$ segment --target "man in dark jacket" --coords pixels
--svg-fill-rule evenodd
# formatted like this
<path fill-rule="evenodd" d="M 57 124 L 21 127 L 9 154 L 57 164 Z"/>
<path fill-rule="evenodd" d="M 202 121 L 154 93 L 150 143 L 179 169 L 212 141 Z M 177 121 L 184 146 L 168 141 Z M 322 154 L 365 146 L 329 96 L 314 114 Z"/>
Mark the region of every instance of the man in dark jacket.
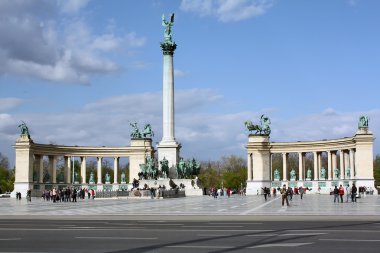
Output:
<path fill-rule="evenodd" d="M 351 196 L 352 202 L 356 202 L 357 187 L 356 187 L 354 183 L 351 190 Z"/>

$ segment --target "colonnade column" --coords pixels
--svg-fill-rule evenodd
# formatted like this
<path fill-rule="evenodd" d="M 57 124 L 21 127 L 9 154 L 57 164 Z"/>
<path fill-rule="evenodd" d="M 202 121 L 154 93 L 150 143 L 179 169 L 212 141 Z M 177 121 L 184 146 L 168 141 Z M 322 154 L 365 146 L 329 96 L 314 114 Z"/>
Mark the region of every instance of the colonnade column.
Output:
<path fill-rule="evenodd" d="M 322 175 L 320 175 L 322 167 L 322 152 L 319 152 L 318 155 L 318 176 L 320 180 L 321 176 Z M 325 178 L 324 179 L 325 181 Z"/>
<path fill-rule="evenodd" d="M 344 166 L 345 174 L 347 174 L 347 171 L 349 167 L 350 169 L 349 151 L 347 150 L 345 151 L 344 152 Z M 350 179 L 351 176 L 347 178 L 345 179 Z M 350 175 L 352 171 L 351 169 L 350 173 Z"/>
<path fill-rule="evenodd" d="M 44 172 L 43 163 L 43 156 L 41 155 L 35 155 L 36 163 L 37 169 L 38 167 L 39 178 L 38 182 L 41 183 L 43 183 Z"/>
<path fill-rule="evenodd" d="M 332 174 L 333 174 L 332 178 L 334 179 L 338 179 L 335 174 L 335 169 L 337 169 L 337 151 L 331 151 L 332 161 L 332 167 L 331 165 L 332 170 Z"/>
<path fill-rule="evenodd" d="M 304 160 L 303 153 L 301 152 L 298 153 L 299 157 L 299 171 L 298 180 L 303 180 L 303 163 L 304 165 L 303 160 Z"/>
<path fill-rule="evenodd" d="M 318 180 L 319 176 L 318 159 L 319 159 L 318 154 L 318 152 L 313 152 L 314 158 L 314 180 Z"/>
<path fill-rule="evenodd" d="M 331 156 L 331 151 L 327 151 L 328 159 L 328 180 L 331 180 L 332 179 L 331 174 L 332 169 L 331 167 L 332 161 L 331 161 L 332 159 L 331 158 L 332 154 Z"/>
<path fill-rule="evenodd" d="M 118 173 L 119 161 L 119 157 L 114 157 L 114 184 L 117 184 L 118 183 L 117 179 Z"/>
<path fill-rule="evenodd" d="M 344 161 L 344 151 L 342 150 L 338 151 L 340 152 L 340 177 L 341 179 L 345 179 Z"/>
<path fill-rule="evenodd" d="M 56 164 L 57 162 L 56 157 L 51 155 L 50 157 L 49 155 L 49 174 L 51 178 L 51 183 L 55 184 L 56 182 Z"/>
<path fill-rule="evenodd" d="M 354 149 L 350 149 L 350 174 L 351 178 L 349 179 L 353 179 L 355 174 L 355 171 L 356 167 L 355 169 L 354 158 Z"/>
<path fill-rule="evenodd" d="M 247 157 L 247 171 L 248 179 L 249 181 L 253 179 L 252 170 L 252 153 L 249 153 Z"/>
<path fill-rule="evenodd" d="M 64 183 L 69 184 L 71 180 L 71 158 L 67 156 L 64 156 Z"/>
<path fill-rule="evenodd" d="M 82 184 L 86 184 L 86 157 L 80 157 L 81 159 L 81 170 Z"/>
<path fill-rule="evenodd" d="M 287 153 L 282 153 L 283 159 L 283 181 L 287 181 Z"/>
<path fill-rule="evenodd" d="M 102 169 L 101 171 L 102 163 L 102 157 L 97 157 L 97 184 L 102 184 Z"/>

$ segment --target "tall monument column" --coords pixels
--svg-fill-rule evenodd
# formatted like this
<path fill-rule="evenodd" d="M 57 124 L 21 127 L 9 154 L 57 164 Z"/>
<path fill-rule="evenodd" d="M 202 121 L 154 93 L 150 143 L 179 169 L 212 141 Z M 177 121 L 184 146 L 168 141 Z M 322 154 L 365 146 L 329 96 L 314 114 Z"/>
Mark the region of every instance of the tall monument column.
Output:
<path fill-rule="evenodd" d="M 158 160 L 160 161 L 164 159 L 164 158 L 168 160 L 169 169 L 175 167 L 179 159 L 179 152 L 181 145 L 177 143 L 175 138 L 174 119 L 174 75 L 173 58 L 174 52 L 177 46 L 175 42 L 172 39 L 172 35 L 171 28 L 174 23 L 174 14 L 171 14 L 170 21 L 166 21 L 164 15 L 162 18 L 162 24 L 165 28 L 164 37 L 164 41 L 160 43 L 163 53 L 163 136 L 161 142 L 157 145 L 158 153 Z M 170 170 L 169 173 L 170 176 Z"/>

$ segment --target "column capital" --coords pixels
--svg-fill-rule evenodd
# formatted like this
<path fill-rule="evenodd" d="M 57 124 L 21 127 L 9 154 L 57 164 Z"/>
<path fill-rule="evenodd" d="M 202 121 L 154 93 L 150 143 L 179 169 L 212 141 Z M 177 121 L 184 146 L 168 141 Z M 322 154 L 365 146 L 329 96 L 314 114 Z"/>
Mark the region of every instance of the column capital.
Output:
<path fill-rule="evenodd" d="M 163 55 L 169 55 L 173 56 L 175 50 L 177 46 L 175 42 L 167 41 L 163 42 L 161 42 L 160 45 L 163 51 Z"/>

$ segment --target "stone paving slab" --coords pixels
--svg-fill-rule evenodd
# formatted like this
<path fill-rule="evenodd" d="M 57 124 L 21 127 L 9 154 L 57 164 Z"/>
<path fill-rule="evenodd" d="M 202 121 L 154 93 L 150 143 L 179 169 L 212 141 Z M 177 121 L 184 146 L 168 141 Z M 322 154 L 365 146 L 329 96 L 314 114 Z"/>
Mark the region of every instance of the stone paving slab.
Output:
<path fill-rule="evenodd" d="M 358 216 L 375 216 L 380 214 L 380 197 L 376 195 L 359 198 L 357 203 L 333 203 L 333 196 L 326 195 L 308 194 L 301 201 L 300 196 L 294 196 L 289 207 L 285 208 L 281 207 L 281 200 L 280 196 L 268 198 L 266 202 L 263 196 L 233 196 L 230 198 L 224 197 L 214 198 L 209 196 L 189 197 L 173 199 L 129 199 L 125 198 L 117 199 L 110 199 L 80 200 L 76 203 L 69 202 L 65 203 L 59 203 L 48 202 L 38 198 L 33 198 L 30 204 L 24 199 L 20 200 L 12 199 L 0 199 L 0 219 L 5 217 L 30 216 L 48 217 L 57 216 L 85 217 L 88 216 L 127 216 L 131 215 L 148 216 L 258 216 L 349 216 L 353 215 Z"/>

